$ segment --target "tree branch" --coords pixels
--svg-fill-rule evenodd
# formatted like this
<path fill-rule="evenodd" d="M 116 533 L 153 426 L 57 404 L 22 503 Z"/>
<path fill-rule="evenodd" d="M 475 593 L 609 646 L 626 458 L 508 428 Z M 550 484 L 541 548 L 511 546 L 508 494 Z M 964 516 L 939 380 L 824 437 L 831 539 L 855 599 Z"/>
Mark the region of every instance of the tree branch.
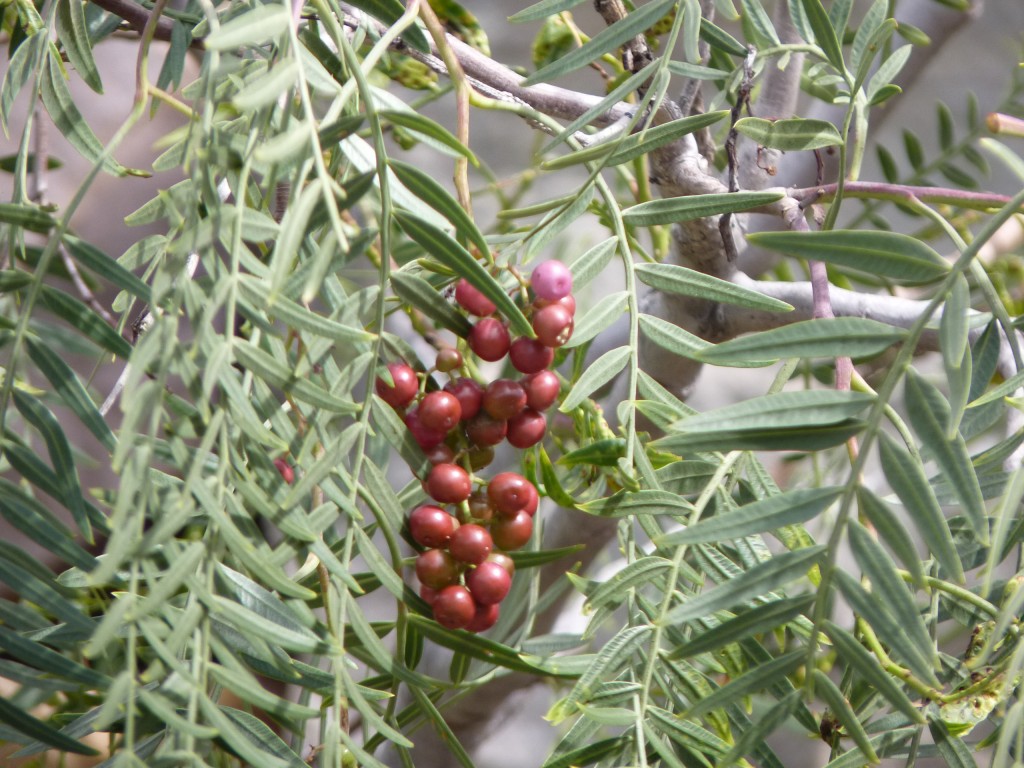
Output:
<path fill-rule="evenodd" d="M 125 20 L 131 28 L 141 34 L 152 14 L 150 10 L 135 3 L 130 0 L 89 0 L 99 7 Z M 170 41 L 174 23 L 172 19 L 162 16 L 157 22 L 154 38 L 165 41 Z M 202 45 L 200 40 L 193 40 L 193 45 L 198 47 Z"/>

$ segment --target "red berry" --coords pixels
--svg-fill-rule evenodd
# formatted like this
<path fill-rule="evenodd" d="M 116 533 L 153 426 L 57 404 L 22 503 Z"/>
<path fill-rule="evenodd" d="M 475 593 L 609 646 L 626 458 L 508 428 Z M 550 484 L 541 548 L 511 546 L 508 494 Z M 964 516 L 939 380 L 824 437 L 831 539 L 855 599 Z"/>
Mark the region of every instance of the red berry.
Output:
<path fill-rule="evenodd" d="M 479 489 L 472 493 L 468 501 L 469 509 L 471 516 L 476 520 L 486 523 L 490 521 L 494 516 L 494 509 L 485 490 Z"/>
<path fill-rule="evenodd" d="M 477 356 L 486 361 L 493 362 L 500 360 L 508 353 L 511 343 L 508 330 L 502 322 L 495 318 L 485 318 L 474 325 L 469 334 L 468 339 L 469 346 Z"/>
<path fill-rule="evenodd" d="M 538 340 L 547 347 L 559 347 L 565 344 L 571 336 L 573 328 L 573 316 L 562 304 L 551 304 L 536 311 L 533 316 L 532 325 Z"/>
<path fill-rule="evenodd" d="M 572 293 L 572 275 L 568 267 L 558 261 L 550 260 L 542 263 L 535 268 L 531 275 L 531 287 L 538 298 L 555 301 Z"/>
<path fill-rule="evenodd" d="M 459 400 L 462 420 L 468 421 L 477 415 L 481 408 L 483 394 L 484 390 L 482 386 L 472 379 L 462 377 L 445 385 L 444 390 L 452 394 Z"/>
<path fill-rule="evenodd" d="M 291 485 L 294 481 L 295 475 L 294 470 L 285 458 L 277 458 L 273 462 L 279 473 L 283 481 L 287 484 Z"/>
<path fill-rule="evenodd" d="M 461 406 L 458 399 L 453 394 L 443 391 L 435 391 L 427 394 L 423 399 L 418 407 L 419 419 L 422 424 L 429 429 L 447 433 L 458 423 L 461 417 Z"/>
<path fill-rule="evenodd" d="M 533 304 L 536 309 L 539 309 L 554 304 L 559 304 L 563 306 L 569 311 L 570 315 L 575 315 L 576 311 L 576 301 L 573 295 L 570 294 L 556 301 L 544 300 L 538 298 Z"/>
<path fill-rule="evenodd" d="M 425 585 L 421 585 L 419 591 L 420 596 L 428 605 L 432 607 L 438 595 L 438 591 Z"/>
<path fill-rule="evenodd" d="M 527 406 L 527 395 L 520 382 L 507 379 L 497 379 L 489 384 L 484 393 L 482 403 L 484 411 L 494 419 L 508 419 L 522 411 Z"/>
<path fill-rule="evenodd" d="M 419 409 L 415 408 L 407 412 L 404 420 L 407 427 L 415 440 L 422 450 L 426 451 L 430 451 L 441 445 L 444 441 L 446 437 L 446 432 L 430 429 L 422 423 L 419 414 Z"/>
<path fill-rule="evenodd" d="M 409 518 L 409 531 L 414 541 L 418 544 L 425 547 L 442 547 L 447 543 L 456 529 L 456 520 L 444 510 L 436 506 L 430 505 L 422 505 L 411 512 Z"/>
<path fill-rule="evenodd" d="M 465 628 L 467 631 L 475 633 L 486 631 L 495 625 L 499 617 L 499 605 L 497 603 L 488 605 L 478 605 L 473 618 Z"/>
<path fill-rule="evenodd" d="M 431 464 L 452 463 L 455 457 L 455 453 L 453 449 L 445 443 L 441 443 L 433 448 L 425 451 L 426 457 Z"/>
<path fill-rule="evenodd" d="M 499 444 L 505 437 L 507 433 L 507 421 L 494 419 L 486 413 L 482 413 L 466 423 L 466 432 L 468 437 L 476 446 L 487 447 Z"/>
<path fill-rule="evenodd" d="M 456 284 L 455 297 L 457 302 L 470 314 L 483 317 L 493 314 L 496 310 L 496 306 L 481 292 L 464 278 L 460 278 Z"/>
<path fill-rule="evenodd" d="M 535 410 L 540 411 L 546 410 L 554 404 L 560 392 L 560 383 L 557 375 L 548 369 L 524 378 L 521 383 L 527 394 L 527 405 Z"/>
<path fill-rule="evenodd" d="M 509 352 L 509 356 L 514 368 L 524 374 L 532 374 L 549 367 L 553 361 L 554 351 L 549 347 L 544 346 L 539 340 L 526 337 L 522 337 L 515 340 L 511 345 Z"/>
<path fill-rule="evenodd" d="M 416 560 L 415 569 L 418 578 L 421 583 L 435 590 L 439 590 L 456 582 L 459 576 L 459 567 L 455 560 L 448 552 L 441 549 L 429 549 L 419 555 Z"/>
<path fill-rule="evenodd" d="M 533 517 L 539 508 L 540 497 L 535 486 L 531 485 L 532 491 L 528 494 L 530 497 L 522 510 Z"/>
<path fill-rule="evenodd" d="M 537 491 L 527 478 L 517 473 L 509 472 L 502 472 L 495 476 L 488 485 L 487 492 L 488 497 L 494 507 L 501 515 L 508 516 L 514 515 L 525 508 L 534 496 L 537 496 Z"/>
<path fill-rule="evenodd" d="M 485 562 L 493 547 L 491 534 L 481 526 L 471 523 L 460 526 L 454 533 L 448 543 L 449 552 L 454 559 L 464 563 L 476 565 Z"/>
<path fill-rule="evenodd" d="M 546 431 L 546 420 L 543 414 L 531 408 L 527 408 L 509 420 L 507 435 L 508 442 L 515 447 L 521 449 L 529 448 L 542 440 Z"/>
<path fill-rule="evenodd" d="M 468 589 L 459 585 L 452 585 L 446 587 L 439 592 L 433 606 L 433 611 L 435 622 L 448 629 L 461 629 L 467 627 L 474 618 L 477 611 L 477 607 Z"/>
<path fill-rule="evenodd" d="M 495 546 L 505 551 L 513 551 L 519 549 L 529 541 L 533 527 L 533 519 L 526 511 L 520 511 L 513 517 L 500 519 L 494 522 L 491 529 L 492 538 Z"/>
<path fill-rule="evenodd" d="M 511 577 L 508 573 L 500 564 L 485 561 L 468 573 L 466 577 L 466 584 L 476 603 L 485 605 L 498 603 L 502 601 L 508 593 L 511 586 Z"/>
<path fill-rule="evenodd" d="M 375 390 L 378 395 L 394 408 L 398 409 L 406 407 L 415 397 L 419 386 L 415 371 L 405 363 L 389 363 L 387 367 L 393 382 L 392 386 L 388 384 L 383 377 L 377 377 L 375 384 Z"/>
<path fill-rule="evenodd" d="M 439 351 L 436 357 L 435 366 L 439 371 L 446 373 L 459 368 L 463 365 L 463 359 L 461 354 L 457 349 L 450 347 L 445 347 Z"/>
<path fill-rule="evenodd" d="M 427 477 L 426 488 L 429 495 L 435 500 L 442 503 L 459 503 L 469 498 L 472 488 L 471 480 L 467 472 L 459 466 L 454 464 L 439 464 L 432 467 Z"/>
<path fill-rule="evenodd" d="M 487 562 L 497 563 L 507 571 L 510 577 L 514 576 L 515 570 L 515 565 L 513 559 L 506 554 L 499 552 L 493 552 L 488 557 Z"/>

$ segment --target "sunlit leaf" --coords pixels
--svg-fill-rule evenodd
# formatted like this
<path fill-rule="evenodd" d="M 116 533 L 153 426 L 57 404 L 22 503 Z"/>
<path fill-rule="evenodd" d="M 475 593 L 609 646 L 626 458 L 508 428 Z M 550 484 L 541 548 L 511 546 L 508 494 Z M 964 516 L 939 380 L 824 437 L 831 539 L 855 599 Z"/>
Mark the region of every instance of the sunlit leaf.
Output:
<path fill-rule="evenodd" d="M 787 118 L 773 121 L 761 118 L 747 117 L 737 121 L 734 128 L 742 134 L 762 146 L 789 152 L 821 149 L 842 144 L 842 138 L 834 125 L 825 121 L 802 118 Z"/>

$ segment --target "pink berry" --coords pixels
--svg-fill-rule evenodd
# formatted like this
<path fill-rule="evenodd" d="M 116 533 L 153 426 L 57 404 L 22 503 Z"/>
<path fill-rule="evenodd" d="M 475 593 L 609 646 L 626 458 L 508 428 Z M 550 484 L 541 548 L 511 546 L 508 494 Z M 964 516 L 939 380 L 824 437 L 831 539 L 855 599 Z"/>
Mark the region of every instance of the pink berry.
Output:
<path fill-rule="evenodd" d="M 541 299 L 556 301 L 570 294 L 572 290 L 572 275 L 569 269 L 561 261 L 549 260 L 538 265 L 533 271 L 531 277 L 531 286 L 536 296 Z"/>

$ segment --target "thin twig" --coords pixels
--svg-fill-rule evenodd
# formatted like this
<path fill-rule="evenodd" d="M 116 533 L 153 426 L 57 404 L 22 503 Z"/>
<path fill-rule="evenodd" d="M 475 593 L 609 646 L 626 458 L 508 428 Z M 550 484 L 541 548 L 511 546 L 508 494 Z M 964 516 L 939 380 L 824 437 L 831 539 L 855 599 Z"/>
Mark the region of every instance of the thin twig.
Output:
<path fill-rule="evenodd" d="M 728 166 L 728 184 L 729 192 L 739 191 L 736 149 L 738 132 L 735 126 L 745 108 L 750 112 L 750 94 L 752 89 L 754 72 L 753 66 L 757 51 L 751 46 L 743 64 L 743 77 L 737 91 L 736 100 L 731 111 L 731 125 L 725 144 Z M 719 227 L 727 257 L 730 262 L 735 262 L 738 255 L 737 247 L 732 232 L 732 213 L 726 213 L 719 218 Z"/>

